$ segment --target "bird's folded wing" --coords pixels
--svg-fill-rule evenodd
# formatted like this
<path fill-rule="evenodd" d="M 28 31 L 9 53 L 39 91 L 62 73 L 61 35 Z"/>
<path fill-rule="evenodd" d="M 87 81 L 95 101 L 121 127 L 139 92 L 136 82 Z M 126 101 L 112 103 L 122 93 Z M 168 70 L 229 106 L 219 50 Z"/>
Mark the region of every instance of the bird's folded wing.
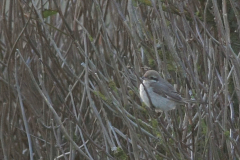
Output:
<path fill-rule="evenodd" d="M 153 93 L 154 92 L 158 94 L 163 97 L 167 98 L 171 100 L 179 103 L 183 103 L 182 97 L 176 92 L 172 85 L 163 79 L 160 79 L 160 83 L 153 83 L 150 85 L 153 89 Z"/>

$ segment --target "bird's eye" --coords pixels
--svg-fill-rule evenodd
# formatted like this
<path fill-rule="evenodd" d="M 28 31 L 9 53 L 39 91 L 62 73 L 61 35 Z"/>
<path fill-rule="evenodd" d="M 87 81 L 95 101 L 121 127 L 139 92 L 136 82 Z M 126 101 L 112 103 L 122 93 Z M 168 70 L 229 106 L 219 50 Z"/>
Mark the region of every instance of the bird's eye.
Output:
<path fill-rule="evenodd" d="M 151 75 L 150 80 L 154 80 L 157 81 L 158 79 L 156 77 L 152 76 Z"/>

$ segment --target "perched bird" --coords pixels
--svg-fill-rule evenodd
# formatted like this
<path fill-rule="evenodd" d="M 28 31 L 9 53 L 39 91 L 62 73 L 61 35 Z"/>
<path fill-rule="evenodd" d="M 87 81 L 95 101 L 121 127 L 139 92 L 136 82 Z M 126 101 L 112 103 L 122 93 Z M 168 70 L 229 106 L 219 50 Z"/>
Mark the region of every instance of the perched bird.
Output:
<path fill-rule="evenodd" d="M 156 111 L 168 111 L 174 109 L 175 109 L 176 105 L 186 103 L 180 95 L 179 95 L 171 84 L 162 78 L 158 72 L 154 70 L 148 70 L 143 76 L 143 81 L 140 85 L 140 96 L 143 102 L 149 107 L 154 107 Z"/>

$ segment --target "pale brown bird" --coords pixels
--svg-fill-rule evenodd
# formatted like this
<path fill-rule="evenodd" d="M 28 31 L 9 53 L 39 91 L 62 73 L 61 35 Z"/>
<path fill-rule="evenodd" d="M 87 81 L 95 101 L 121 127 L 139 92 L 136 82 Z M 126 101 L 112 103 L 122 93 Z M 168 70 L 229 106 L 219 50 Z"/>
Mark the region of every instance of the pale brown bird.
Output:
<path fill-rule="evenodd" d="M 143 82 L 144 83 L 140 84 L 140 96 L 143 102 L 149 107 L 151 107 L 151 102 L 150 104 L 149 97 L 151 100 L 152 104 L 156 111 L 160 110 L 163 111 L 168 111 L 174 109 L 175 109 L 176 105 L 183 104 L 187 102 L 181 97 L 170 83 L 163 79 L 157 71 L 153 70 L 148 70 L 143 76 Z M 146 92 L 147 89 L 148 95 Z"/>

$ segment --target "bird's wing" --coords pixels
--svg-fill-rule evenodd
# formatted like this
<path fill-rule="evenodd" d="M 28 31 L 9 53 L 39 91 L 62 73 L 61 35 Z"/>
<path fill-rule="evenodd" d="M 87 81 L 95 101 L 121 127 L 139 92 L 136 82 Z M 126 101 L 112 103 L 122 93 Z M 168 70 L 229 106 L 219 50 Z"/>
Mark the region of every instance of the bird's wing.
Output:
<path fill-rule="evenodd" d="M 168 82 L 161 78 L 159 81 L 160 83 L 157 82 L 155 83 L 150 84 L 151 88 L 152 86 L 153 92 L 154 92 L 162 96 L 163 97 L 167 98 L 171 100 L 179 103 L 183 103 L 182 97 L 177 93 L 172 85 Z"/>

